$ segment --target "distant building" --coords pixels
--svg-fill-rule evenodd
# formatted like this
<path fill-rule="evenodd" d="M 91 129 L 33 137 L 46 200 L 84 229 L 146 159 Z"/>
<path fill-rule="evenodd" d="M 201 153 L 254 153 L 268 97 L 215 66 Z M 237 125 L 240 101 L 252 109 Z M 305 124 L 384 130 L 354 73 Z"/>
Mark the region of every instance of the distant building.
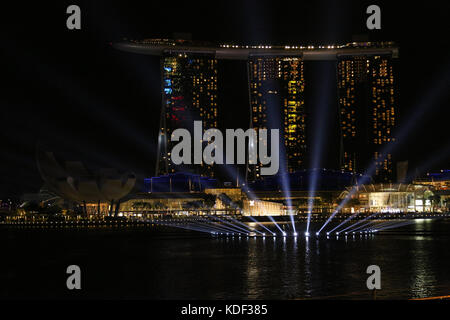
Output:
<path fill-rule="evenodd" d="M 248 187 L 249 189 L 248 194 L 251 199 L 257 199 L 282 203 L 286 206 L 288 210 L 293 210 L 304 215 L 309 209 L 308 201 L 313 201 L 313 213 L 323 214 L 332 212 L 337 206 L 339 202 L 338 199 L 343 190 L 355 184 L 358 180 L 363 179 L 367 180 L 368 177 L 350 172 L 322 169 L 313 169 L 311 170 L 302 170 L 289 174 L 281 174 L 273 176 L 268 176 L 254 182 L 249 183 Z M 315 176 L 316 182 L 316 189 L 312 197 L 309 189 L 312 176 Z M 287 186 L 288 191 L 284 191 L 283 184 Z"/>
<path fill-rule="evenodd" d="M 203 191 L 208 188 L 215 188 L 218 182 L 214 179 L 202 176 L 197 174 L 185 173 L 177 172 L 177 173 L 148 178 L 144 179 L 144 187 L 143 192 L 149 193 L 156 192 L 199 192 Z"/>
<path fill-rule="evenodd" d="M 409 165 L 408 161 L 401 161 L 397 162 L 397 183 L 405 183 L 406 181 L 407 176 L 408 172 L 408 165 Z"/>
<path fill-rule="evenodd" d="M 368 55 L 342 55 L 338 57 L 337 70 L 337 75 L 339 110 L 339 117 L 341 136 L 341 168 L 346 171 L 357 172 L 363 172 L 368 166 L 375 165 L 375 179 L 380 182 L 392 182 L 394 178 L 393 173 L 393 160 L 390 152 L 382 153 L 386 145 L 394 141 L 393 132 L 397 122 L 397 114 L 398 108 L 396 98 L 396 87 L 394 75 L 392 54 L 367 56 Z"/>
<path fill-rule="evenodd" d="M 440 172 L 434 173 L 427 173 L 425 176 L 421 177 L 415 179 L 413 183 L 418 184 L 428 185 L 433 187 L 434 189 L 439 190 L 450 190 L 450 170 L 441 170 Z"/>
<path fill-rule="evenodd" d="M 280 174 L 271 176 L 267 176 L 257 181 L 251 182 L 247 185 L 252 192 L 284 190 L 283 184 L 287 185 L 289 191 L 309 191 L 312 176 L 314 176 L 316 181 L 316 190 L 335 190 L 340 191 L 351 185 L 355 184 L 359 180 L 364 178 L 368 180 L 368 177 L 350 172 L 335 170 L 323 169 L 319 169 L 299 170 L 295 172 L 287 174 Z"/>
<path fill-rule="evenodd" d="M 346 208 L 342 211 L 347 212 L 374 212 L 397 213 L 424 212 L 431 212 L 440 207 L 440 202 L 436 200 L 433 192 L 429 186 L 410 184 L 394 184 L 390 183 L 384 184 L 371 184 L 358 186 L 357 191 L 347 203 Z M 342 193 L 341 198 L 347 197 L 350 189 Z"/>
<path fill-rule="evenodd" d="M 181 171 L 196 173 L 203 176 L 214 177 L 214 172 L 212 166 L 206 164 L 186 166 L 174 166 L 171 160 L 171 152 L 173 145 L 170 138 L 173 131 L 179 128 L 188 129 L 193 137 L 193 122 L 200 119 L 203 123 L 203 131 L 212 128 L 217 128 L 218 107 L 217 102 L 217 61 L 213 55 L 206 53 L 192 53 L 166 50 L 161 57 L 162 104 L 156 166 L 156 175 L 165 175 Z"/>
<path fill-rule="evenodd" d="M 139 214 L 142 216 L 160 214 L 158 215 L 181 214 L 188 214 L 190 210 L 198 209 L 194 206 L 202 207 L 202 204 L 205 200 L 205 194 L 200 192 L 159 192 L 155 193 L 141 193 L 128 196 L 120 205 L 120 214 Z"/>
<path fill-rule="evenodd" d="M 277 56 L 250 56 L 248 62 L 248 73 L 250 97 L 251 125 L 256 129 L 280 129 L 280 137 L 283 144 L 280 148 L 280 154 L 286 154 L 285 158 L 279 160 L 284 162 L 285 170 L 290 173 L 300 169 L 304 168 L 306 152 L 306 135 L 304 93 L 305 82 L 303 71 L 303 62 L 301 57 Z M 260 164 L 251 166 L 251 174 L 248 180 L 255 180 L 260 178 Z"/>
<path fill-rule="evenodd" d="M 4 200 L 0 199 L 0 212 L 6 212 L 12 210 L 13 206 L 13 204 L 11 200 L 10 199 Z"/>
<path fill-rule="evenodd" d="M 397 106 L 393 68 L 393 60 L 399 57 L 398 47 L 392 42 L 356 42 L 334 45 L 256 45 L 216 44 L 180 39 L 146 39 L 139 41 L 124 41 L 113 44 L 117 49 L 129 52 L 159 56 L 161 60 L 163 101 L 158 146 L 158 158 L 156 166 L 156 175 L 165 175 L 179 171 L 186 171 L 210 177 L 214 176 L 213 167 L 208 165 L 174 166 L 170 159 L 171 146 L 169 142 L 171 134 L 176 128 L 191 128 L 193 120 L 203 120 L 205 129 L 217 128 L 217 63 L 218 59 L 247 60 L 250 118 L 251 127 L 258 129 L 279 128 L 282 142 L 280 148 L 280 172 L 293 173 L 305 167 L 306 141 L 304 90 L 305 85 L 303 61 L 336 61 L 341 138 L 341 170 L 363 173 L 367 163 L 374 163 L 376 179 L 384 182 L 393 180 L 392 157 L 390 153 L 381 154 L 384 147 L 394 139 L 392 132 L 397 122 Z M 250 181 L 259 180 L 261 165 L 257 164 L 246 170 L 246 178 Z"/>
<path fill-rule="evenodd" d="M 205 194 L 210 194 L 218 196 L 222 194 L 224 194 L 232 200 L 232 201 L 237 202 L 241 200 L 246 197 L 245 193 L 243 193 L 242 189 L 237 187 L 230 187 L 228 188 L 209 188 L 204 190 Z"/>
<path fill-rule="evenodd" d="M 119 206 L 120 200 L 130 193 L 134 187 L 136 182 L 136 177 L 133 173 L 113 168 L 102 168 L 95 170 L 88 168 L 82 161 L 72 161 L 60 160 L 59 157 L 52 152 L 47 152 L 42 150 L 38 150 L 37 155 L 37 163 L 41 176 L 45 183 L 45 192 L 37 195 L 26 195 L 30 200 L 43 202 L 46 201 L 51 201 L 54 195 L 56 200 L 59 197 L 70 203 L 79 205 L 83 210 L 85 216 L 92 214 L 103 214 L 108 212 L 113 215 L 114 205 L 117 212 Z"/>
<path fill-rule="evenodd" d="M 434 189 L 435 195 L 440 197 L 440 201 L 443 208 L 445 208 L 448 212 L 450 209 L 450 170 L 441 170 L 440 172 L 432 173 L 427 173 L 424 177 L 416 178 L 412 183 L 418 184 L 425 185 L 429 186 Z"/>
<path fill-rule="evenodd" d="M 284 210 L 283 204 L 275 202 L 258 200 L 244 200 L 243 205 L 243 216 L 272 216 L 287 215 L 286 210 Z"/>

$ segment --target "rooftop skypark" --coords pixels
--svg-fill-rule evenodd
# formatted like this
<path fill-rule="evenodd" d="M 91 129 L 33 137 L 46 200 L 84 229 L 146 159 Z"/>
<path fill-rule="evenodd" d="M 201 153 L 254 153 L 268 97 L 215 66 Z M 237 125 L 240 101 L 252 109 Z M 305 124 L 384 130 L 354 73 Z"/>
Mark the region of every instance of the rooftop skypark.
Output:
<path fill-rule="evenodd" d="M 321 45 L 248 45 L 226 44 L 216 44 L 205 42 L 196 42 L 188 40 L 154 39 L 146 39 L 144 40 L 125 40 L 113 44 L 114 47 L 120 50 L 134 53 L 152 55 L 161 55 L 168 52 L 173 53 L 180 52 L 178 53 L 214 54 L 216 59 L 247 60 L 250 56 L 257 55 L 298 56 L 302 56 L 304 60 L 335 60 L 341 55 L 390 55 L 394 58 L 398 58 L 398 48 L 394 42 L 355 42 L 343 44 Z"/>

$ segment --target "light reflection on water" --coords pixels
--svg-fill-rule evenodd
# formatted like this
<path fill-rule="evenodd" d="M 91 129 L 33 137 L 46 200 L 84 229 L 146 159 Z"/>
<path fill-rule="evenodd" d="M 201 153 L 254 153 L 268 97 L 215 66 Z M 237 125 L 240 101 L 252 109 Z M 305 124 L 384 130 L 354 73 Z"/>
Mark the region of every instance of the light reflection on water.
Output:
<path fill-rule="evenodd" d="M 261 269 L 262 257 L 266 255 L 265 251 L 266 241 L 263 248 L 251 246 L 249 265 L 254 271 L 248 274 L 247 282 L 249 289 L 248 298 L 323 298 L 346 299 L 370 299 L 372 295 L 365 287 L 367 276 L 365 270 L 369 264 L 376 264 L 380 266 L 382 274 L 382 290 L 377 293 L 378 298 L 398 299 L 419 298 L 450 294 L 450 277 L 446 275 L 445 269 L 450 265 L 450 255 L 445 250 L 447 239 L 448 222 L 438 222 L 442 227 L 433 228 L 433 221 L 423 223 L 413 224 L 398 230 L 393 229 L 390 234 L 368 234 L 335 238 L 327 240 L 314 238 L 283 238 L 282 243 L 270 239 L 272 251 L 277 250 L 280 263 L 272 268 Z M 278 292 L 272 286 L 272 292 L 268 297 L 263 284 L 271 270 L 279 274 Z M 435 270 L 439 270 L 441 279 L 437 279 Z"/>
<path fill-rule="evenodd" d="M 418 235 L 414 236 L 413 247 L 413 252 L 412 256 L 414 257 L 413 264 L 413 269 L 411 283 L 411 293 L 414 298 L 424 298 L 433 295 L 433 290 L 437 285 L 435 275 L 433 269 L 429 267 L 432 262 L 432 257 L 430 257 L 430 253 L 427 249 L 424 241 L 432 240 L 432 238 Z M 422 220 L 422 219 L 413 226 L 415 232 L 420 232 L 427 228 L 431 222 L 430 220 Z M 428 225 L 423 226 L 424 223 Z"/>
<path fill-rule="evenodd" d="M 68 232 L 49 231 L 33 232 L 16 230 L 0 233 L 0 240 L 4 248 L 0 270 L 0 297 L 67 297 L 68 293 L 61 284 L 65 281 L 63 269 L 69 264 L 78 263 L 85 271 L 86 288 L 81 294 L 85 297 L 114 298 L 193 299 L 293 299 L 316 298 L 347 299 L 371 299 L 371 293 L 366 287 L 366 267 L 372 264 L 380 265 L 382 288 L 377 294 L 378 299 L 408 299 L 450 294 L 450 253 L 448 249 L 450 221 L 443 220 L 433 222 L 425 221 L 374 235 L 356 235 L 326 238 L 284 237 L 249 238 L 236 236 L 227 238 L 199 237 L 192 234 L 167 233 L 163 236 L 152 234 L 147 231 L 124 231 L 92 230 Z M 42 276 L 36 277 L 28 271 L 30 266 Z"/>
<path fill-rule="evenodd" d="M 423 244 L 424 244 L 422 237 L 415 237 L 414 245 L 414 249 L 413 272 L 412 271 L 413 277 L 411 285 L 411 291 L 414 298 L 422 298 L 430 296 L 433 294 L 433 289 L 436 285 L 436 281 L 433 270 L 429 268 L 431 262 L 426 249 Z"/>

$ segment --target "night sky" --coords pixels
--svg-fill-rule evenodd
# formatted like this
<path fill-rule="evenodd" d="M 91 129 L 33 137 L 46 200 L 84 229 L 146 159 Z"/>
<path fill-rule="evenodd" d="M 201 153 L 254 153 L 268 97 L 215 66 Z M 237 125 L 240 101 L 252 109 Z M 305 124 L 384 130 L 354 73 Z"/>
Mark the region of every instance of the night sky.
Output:
<path fill-rule="evenodd" d="M 64 154 L 68 160 L 82 160 L 93 166 L 116 167 L 134 171 L 140 177 L 154 175 L 157 137 L 161 104 L 159 58 L 116 51 L 109 43 L 123 39 L 166 38 L 177 32 L 190 32 L 194 40 L 251 44 L 329 44 L 350 42 L 355 34 L 368 34 L 370 40 L 393 40 L 400 45 L 400 59 L 397 65 L 400 99 L 399 104 L 400 128 L 408 128 L 394 153 L 398 160 L 409 160 L 410 167 L 423 171 L 450 168 L 449 114 L 450 102 L 450 47 L 449 28 L 450 3 L 429 1 L 404 4 L 397 1 L 382 2 L 316 1 L 228 1 L 219 2 L 173 1 L 119 1 L 51 1 L 2 3 L 2 14 L 0 20 L 0 57 L 2 85 L 0 92 L 0 199 L 38 191 L 42 184 L 35 161 L 36 146 L 38 142 L 50 149 Z M 325 136 L 329 146 L 323 154 L 321 166 L 332 167 L 336 164 L 335 136 L 336 92 L 335 86 L 321 86 L 333 72 L 334 63 L 316 62 L 305 66 L 307 121 L 321 115 L 327 123 Z M 221 61 L 219 65 L 219 123 L 221 128 L 247 128 L 249 123 L 247 83 L 245 62 Z M 382 12 L 382 30 L 370 31 L 366 29 L 366 6 L 378 3 Z M 82 30 L 66 29 L 66 8 L 71 4 L 80 5 L 82 14 Z M 314 108 L 325 95 L 329 104 L 327 113 L 318 115 Z"/>

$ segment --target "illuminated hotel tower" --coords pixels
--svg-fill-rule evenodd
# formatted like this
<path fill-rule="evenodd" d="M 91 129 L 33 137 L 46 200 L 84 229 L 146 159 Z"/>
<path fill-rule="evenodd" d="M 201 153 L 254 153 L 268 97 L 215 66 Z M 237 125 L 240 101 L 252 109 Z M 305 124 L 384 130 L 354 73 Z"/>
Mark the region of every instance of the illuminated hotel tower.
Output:
<path fill-rule="evenodd" d="M 341 147 L 340 165 L 342 169 L 361 173 L 370 162 L 376 165 L 376 179 L 388 182 L 392 176 L 392 158 L 390 154 L 385 155 L 379 154 L 387 143 L 394 140 L 392 132 L 396 122 L 396 105 L 392 61 L 399 57 L 399 49 L 394 42 L 355 42 L 338 45 L 318 46 L 291 46 L 215 44 L 182 40 L 160 39 L 145 39 L 140 41 L 127 40 L 114 43 L 114 47 L 123 51 L 161 57 L 163 102 L 158 146 L 157 175 L 171 173 L 176 171 L 170 159 L 168 140 L 173 130 L 180 127 L 189 128 L 194 120 L 203 120 L 203 129 L 217 127 L 217 59 L 223 59 L 247 61 L 251 118 L 250 124 L 255 128 L 278 128 L 283 142 L 280 146 L 280 161 L 280 170 L 291 172 L 304 168 L 306 147 L 305 126 L 303 61 L 337 61 L 337 78 Z M 197 168 L 182 168 L 175 166 L 181 170 L 192 171 L 211 176 L 212 168 L 208 166 Z M 256 165 L 247 177 L 250 181 L 259 178 L 260 166 Z"/>
<path fill-rule="evenodd" d="M 341 137 L 341 169 L 356 172 L 363 172 L 369 164 L 375 164 L 375 179 L 379 181 L 391 181 L 393 177 L 393 163 L 391 154 L 381 154 L 385 145 L 394 140 L 392 134 L 396 121 L 396 107 L 393 69 L 391 56 L 386 55 L 375 55 L 371 56 L 339 56 L 337 68 L 338 95 Z M 369 156 L 364 157 L 365 153 Z"/>
<path fill-rule="evenodd" d="M 251 113 L 251 126 L 256 129 L 280 129 L 280 136 L 284 144 L 280 148 L 280 155 L 286 155 L 286 159 L 280 159 L 280 169 L 283 169 L 282 160 L 288 172 L 294 172 L 304 166 L 306 146 L 305 127 L 303 62 L 300 57 L 266 56 L 250 56 L 248 62 L 249 94 Z M 260 165 L 255 165 L 250 174 L 249 179 L 254 180 L 260 178 Z"/>
<path fill-rule="evenodd" d="M 189 129 L 193 138 L 193 122 L 200 119 L 203 123 L 203 131 L 212 128 L 217 128 L 217 61 L 213 55 L 197 53 L 177 53 L 165 52 L 161 58 L 162 90 L 162 104 L 158 142 L 158 158 L 156 164 L 156 175 L 162 175 L 181 170 L 206 176 L 213 177 L 214 173 L 210 165 L 175 166 L 170 159 L 170 151 L 174 145 L 169 141 L 173 131 L 178 128 Z"/>

